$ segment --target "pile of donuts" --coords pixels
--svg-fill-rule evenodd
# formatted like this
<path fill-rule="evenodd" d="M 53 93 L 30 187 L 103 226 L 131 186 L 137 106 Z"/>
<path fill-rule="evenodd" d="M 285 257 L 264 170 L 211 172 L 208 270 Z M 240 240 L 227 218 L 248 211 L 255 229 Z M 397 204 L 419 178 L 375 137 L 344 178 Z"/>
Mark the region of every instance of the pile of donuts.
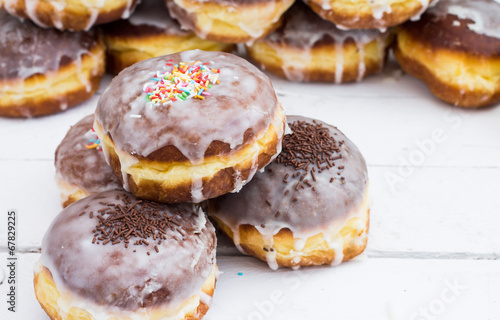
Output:
<path fill-rule="evenodd" d="M 383 69 L 391 49 L 403 70 L 423 81 L 437 98 L 457 106 L 474 108 L 492 105 L 500 101 L 500 6 L 496 0 L 295 0 L 111 0 L 89 1 L 77 0 L 0 0 L 0 117 L 28 117 L 52 114 L 76 105 L 90 98 L 98 88 L 100 80 L 105 71 L 115 74 L 139 61 L 172 53 L 196 49 L 211 51 L 236 52 L 238 43 L 244 43 L 246 50 L 240 45 L 238 52 L 247 56 L 262 69 L 290 81 L 340 83 L 359 81 Z"/>
<path fill-rule="evenodd" d="M 56 179 L 64 209 L 54 218 L 42 241 L 41 257 L 35 268 L 35 294 L 42 307 L 52 319 L 201 319 L 208 310 L 219 274 L 216 262 L 217 237 L 213 224 L 232 241 L 241 252 L 264 261 L 274 270 L 283 267 L 294 268 L 322 265 L 337 265 L 362 253 L 366 247 L 369 222 L 369 185 L 366 162 L 357 147 L 338 129 L 321 121 L 297 116 L 286 116 L 268 77 L 248 61 L 229 53 L 191 50 L 141 61 L 125 69 L 115 77 L 101 95 L 94 114 L 84 117 L 69 130 L 55 152 Z"/>

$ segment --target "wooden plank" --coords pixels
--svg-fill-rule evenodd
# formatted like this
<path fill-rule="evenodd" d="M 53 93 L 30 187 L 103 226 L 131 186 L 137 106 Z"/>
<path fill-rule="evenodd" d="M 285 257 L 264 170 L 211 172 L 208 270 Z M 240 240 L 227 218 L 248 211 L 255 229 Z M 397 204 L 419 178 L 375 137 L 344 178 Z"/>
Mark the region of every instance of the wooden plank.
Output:
<path fill-rule="evenodd" d="M 264 263 L 248 257 L 218 257 L 218 265 L 221 271 L 211 308 L 204 319 L 211 320 L 241 320 L 274 319 L 278 320 L 319 319 L 383 319 L 406 320 L 437 319 L 441 320 L 472 319 L 498 319 L 500 315 L 500 261 L 389 259 L 369 259 L 362 257 L 334 268 L 324 267 L 303 269 L 298 271 L 286 270 L 272 271 Z M 15 315 L 7 311 L 5 301 L 0 309 L 0 319 L 19 320 L 24 319 L 41 320 L 49 319 L 41 309 L 34 296 L 32 280 L 34 263 L 38 260 L 40 254 L 18 254 L 17 269 L 18 289 L 17 293 L 18 311 Z M 6 252 L 0 254 L 2 272 L 6 273 Z M 8 286 L 5 281 L 0 287 L 0 295 L 6 298 Z"/>
<path fill-rule="evenodd" d="M 0 183 L 0 209 L 2 213 L 12 209 L 17 210 L 17 243 L 19 247 L 28 248 L 40 248 L 41 240 L 52 220 L 62 209 L 60 199 L 60 194 L 57 188 L 55 180 L 55 171 L 52 161 L 2 161 L 2 166 L 0 166 L 0 176 L 5 183 Z M 0 243 L 0 249 L 6 247 L 6 229 L 6 223 L 1 220 Z M 2 219 L 7 219 L 6 215 L 2 215 Z"/>
<path fill-rule="evenodd" d="M 417 168 L 407 176 L 401 176 L 398 167 L 369 167 L 373 200 L 373 209 L 371 217 L 369 248 L 378 251 L 405 251 L 485 253 L 500 253 L 500 240 L 498 229 L 500 222 L 500 199 L 497 194 L 500 189 L 500 170 L 496 168 Z"/>
<path fill-rule="evenodd" d="M 284 95 L 279 98 L 289 114 L 297 114 L 319 119 L 336 126 L 358 145 L 369 165 L 403 165 L 407 162 L 419 166 L 494 166 L 498 167 L 500 162 L 500 129 L 497 124 L 500 117 L 500 107 L 483 110 L 465 110 L 445 105 L 426 96 L 407 98 L 336 97 L 314 96 L 302 96 Z"/>

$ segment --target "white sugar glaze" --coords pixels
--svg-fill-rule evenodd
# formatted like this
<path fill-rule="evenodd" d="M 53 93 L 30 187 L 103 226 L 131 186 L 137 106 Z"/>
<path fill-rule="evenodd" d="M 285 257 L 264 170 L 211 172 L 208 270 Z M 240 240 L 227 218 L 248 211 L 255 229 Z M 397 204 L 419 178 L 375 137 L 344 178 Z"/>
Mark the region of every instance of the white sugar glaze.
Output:
<path fill-rule="evenodd" d="M 115 145 L 115 151 L 120 160 L 126 190 L 129 190 L 127 174 L 130 167 L 139 161 L 138 156 L 146 157 L 155 151 L 167 146 L 175 146 L 193 165 L 189 172 L 191 180 L 191 201 L 197 203 L 204 200 L 202 179 L 206 173 L 196 166 L 203 163 L 207 149 L 215 141 L 226 143 L 232 151 L 237 152 L 244 142 L 245 133 L 250 129 L 254 136 L 247 143 L 253 146 L 248 155 L 251 166 L 248 176 L 236 171 L 233 177 L 234 187 L 232 192 L 238 192 L 244 184 L 251 179 L 259 168 L 259 157 L 260 149 L 255 142 L 264 136 L 272 125 L 275 129 L 279 140 L 277 152 L 281 151 L 281 140 L 284 128 L 283 122 L 284 112 L 277 100 L 276 95 L 268 78 L 261 72 L 245 60 L 229 54 L 214 52 L 189 51 L 181 53 L 139 62 L 116 77 L 100 97 L 96 111 L 96 132 L 102 139 L 107 133 L 111 136 Z M 198 60 L 209 63 L 209 67 L 221 70 L 219 77 L 220 84 L 214 84 L 205 100 L 189 99 L 185 101 L 180 100 L 162 105 L 146 102 L 146 94 L 143 89 L 158 70 L 164 70 L 166 64 L 171 58 L 174 62 Z M 109 164 L 109 152 L 105 144 L 103 147 Z"/>
<path fill-rule="evenodd" d="M 95 56 L 92 52 L 99 45 L 97 31 L 63 32 L 53 29 L 44 29 L 36 26 L 28 20 L 22 21 L 0 10 L 0 98 L 2 93 L 14 90 L 19 94 L 27 93 L 30 88 L 24 85 L 26 79 L 38 74 L 54 74 L 67 64 L 72 64 L 76 66 L 78 79 L 86 88 L 87 92 L 91 91 L 92 85 L 89 78 L 84 75 L 82 59 L 86 56 Z M 38 89 L 41 85 L 48 90 L 58 78 L 54 76 L 49 76 L 37 83 Z M 61 111 L 68 107 L 66 97 L 61 95 L 60 99 Z M 99 63 L 95 63 L 95 67 L 91 72 L 94 77 L 99 71 Z"/>
<path fill-rule="evenodd" d="M 442 19 L 448 15 L 454 15 L 463 20 L 470 20 L 472 21 L 467 23 L 467 27 L 474 32 L 491 37 L 500 39 L 500 3 L 492 0 L 441 0 L 437 5 L 429 10 L 428 13 Z"/>
<path fill-rule="evenodd" d="M 102 127 L 105 134 L 110 134 L 116 146 L 130 155 L 146 156 L 167 145 L 175 146 L 193 165 L 203 162 L 205 153 L 210 144 L 216 140 L 229 144 L 232 150 L 243 144 L 245 131 L 250 128 L 258 139 L 266 133 L 267 129 L 273 122 L 275 113 L 281 109 L 270 81 L 264 74 L 245 60 L 233 55 L 217 52 L 206 52 L 194 50 L 143 61 L 125 70 L 114 79 L 100 97 L 96 111 L 96 120 Z M 163 71 L 166 64 L 171 58 L 176 62 L 198 60 L 210 63 L 209 67 L 220 69 L 219 84 L 213 85 L 209 91 L 211 95 L 204 100 L 192 99 L 185 101 L 179 100 L 164 106 L 156 106 L 146 102 L 146 94 L 142 88 L 158 70 Z M 130 116 L 141 114 L 140 118 Z"/>
<path fill-rule="evenodd" d="M 296 47 L 303 48 L 311 48 L 321 40 L 325 38 L 330 38 L 336 43 L 344 43 L 347 39 L 351 39 L 360 44 L 366 44 L 380 37 L 383 34 L 377 30 L 341 30 L 335 27 L 335 24 L 321 18 L 305 5 L 299 2 L 289 9 L 285 15 L 283 26 L 265 38 L 272 42 L 280 42 L 285 41 Z"/>
<path fill-rule="evenodd" d="M 390 33 L 376 30 L 341 30 L 329 21 L 322 19 L 307 6 L 301 2 L 297 2 L 285 13 L 283 25 L 264 39 L 280 56 L 284 46 L 292 46 L 300 49 L 303 63 L 308 64 L 313 58 L 311 50 L 319 45 L 325 40 L 333 42 L 333 49 L 336 58 L 335 77 L 335 83 L 341 83 L 344 70 L 344 45 L 348 40 L 352 40 L 356 45 L 359 52 L 357 81 L 361 81 L 364 77 L 366 72 L 365 57 L 365 45 L 376 40 L 382 54 L 386 47 L 385 42 Z M 292 62 L 284 59 L 282 69 L 287 79 L 297 81 L 304 81 L 304 73 Z M 384 59 L 380 59 L 382 64 Z"/>
<path fill-rule="evenodd" d="M 81 69 L 81 58 L 85 55 L 92 55 L 90 51 L 97 43 L 96 32 L 62 32 L 52 29 L 44 29 L 37 27 L 28 21 L 22 21 L 4 12 L 0 11 L 0 64 L 7 67 L 0 69 L 0 79 L 13 78 L 20 78 L 25 79 L 35 74 L 43 74 L 49 71 L 57 71 L 60 67 L 63 58 L 68 58 L 75 62 Z"/>
<path fill-rule="evenodd" d="M 148 0 L 143 0 L 137 7 L 133 14 L 132 14 L 128 20 L 129 23 L 135 26 L 141 26 L 143 25 L 152 26 L 165 31 L 166 34 L 185 35 L 192 33 L 182 29 L 177 21 L 171 17 L 166 5 L 162 1 Z"/>
<path fill-rule="evenodd" d="M 90 196 L 69 206 L 55 218 L 45 235 L 42 242 L 41 265 L 49 269 L 62 299 L 58 301 L 63 310 L 69 311 L 70 306 L 83 307 L 95 315 L 103 315 L 102 319 L 126 315 L 134 319 L 148 319 L 148 315 L 156 308 L 175 310 L 183 308 L 186 301 L 194 296 L 194 301 L 189 302 L 196 307 L 201 299 L 201 288 L 212 272 L 215 264 L 215 249 L 216 241 L 213 227 L 199 207 L 190 205 L 160 205 L 159 210 L 179 223 L 179 231 L 166 229 L 167 239 L 158 244 L 159 252 L 155 252 L 154 247 L 158 242 L 148 238 L 150 244 L 134 246 L 132 236 L 129 248 L 125 248 L 123 243 L 102 245 L 92 244 L 93 230 L 96 225 L 98 210 L 107 207 L 98 202 L 121 204 L 124 208 L 126 204 L 122 199 L 116 200 L 117 195 L 122 196 L 124 191 L 111 191 Z M 127 195 L 132 202 L 140 200 L 131 195 Z M 142 308 L 142 304 L 147 304 L 155 308 Z M 94 211 L 94 218 L 89 218 L 89 211 Z M 175 218 L 175 210 L 181 213 Z M 83 211 L 88 212 L 82 216 L 78 215 Z"/>
<path fill-rule="evenodd" d="M 395 0 L 366 0 L 366 4 L 371 8 L 373 18 L 376 20 L 380 20 L 384 18 L 384 14 L 392 15 L 393 7 L 391 7 L 395 4 Z M 440 0 L 418 0 L 422 7 L 420 11 L 410 19 L 414 20 L 418 20 L 423 13 L 431 6 Z M 322 7 L 323 10 L 331 10 L 332 8 L 331 3 L 336 1 L 334 0 L 323 0 L 317 3 Z M 383 28 L 381 31 L 385 31 Z M 344 28 L 346 27 L 338 26 Z"/>

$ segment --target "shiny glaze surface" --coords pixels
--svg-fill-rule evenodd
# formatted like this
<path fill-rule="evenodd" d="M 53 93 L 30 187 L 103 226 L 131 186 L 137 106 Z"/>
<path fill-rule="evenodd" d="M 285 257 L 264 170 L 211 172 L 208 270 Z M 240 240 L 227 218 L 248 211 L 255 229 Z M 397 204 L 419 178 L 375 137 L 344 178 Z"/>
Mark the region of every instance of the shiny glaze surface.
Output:
<path fill-rule="evenodd" d="M 160 244 L 151 238 L 146 239 L 150 244 L 133 245 L 134 241 L 143 239 L 132 235 L 128 249 L 123 242 L 116 244 L 93 244 L 94 230 L 98 224 L 99 210 L 107 208 L 109 203 L 121 205 L 127 212 L 127 205 L 141 200 L 123 191 L 109 191 L 90 196 L 72 204 L 61 212 L 54 220 L 43 238 L 41 264 L 51 272 L 59 292 L 63 295 L 69 293 L 79 301 L 72 301 L 77 306 L 93 305 L 95 315 L 102 309 L 107 312 L 144 311 L 151 307 L 178 307 L 181 303 L 195 294 L 199 294 L 203 284 L 210 274 L 215 263 L 215 251 L 216 241 L 214 229 L 199 207 L 185 204 L 175 205 L 151 204 L 163 215 L 175 223 L 174 228 L 168 228 L 164 230 L 166 237 Z M 155 244 L 159 250 L 155 251 Z M 89 218 L 92 211 L 93 217 Z"/>

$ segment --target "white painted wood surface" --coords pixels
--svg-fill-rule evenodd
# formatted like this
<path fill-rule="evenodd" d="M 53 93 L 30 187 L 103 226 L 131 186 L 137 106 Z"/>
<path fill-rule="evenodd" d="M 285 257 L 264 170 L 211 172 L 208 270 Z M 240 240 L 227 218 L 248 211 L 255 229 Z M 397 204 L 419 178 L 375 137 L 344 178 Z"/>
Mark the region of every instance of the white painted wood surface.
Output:
<path fill-rule="evenodd" d="M 401 75 L 393 61 L 383 74 L 369 78 L 362 83 L 337 86 L 324 84 L 298 84 L 272 78 L 279 97 L 288 114 L 298 114 L 320 119 L 337 126 L 361 149 L 369 166 L 373 203 L 368 250 L 363 256 L 335 268 L 313 268 L 296 272 L 288 270 L 271 271 L 261 262 L 240 255 L 224 240 L 218 251 L 218 265 L 224 273 L 220 276 L 212 307 L 206 318 L 210 320 L 269 319 L 488 319 L 500 319 L 500 159 L 500 106 L 474 111 L 455 108 L 436 100 L 423 84 L 409 76 Z M 6 312 L 7 283 L 0 284 L 0 320 L 48 319 L 35 300 L 32 285 L 32 271 L 44 232 L 53 218 L 61 209 L 58 192 L 54 179 L 53 157 L 55 149 L 71 125 L 94 111 L 98 98 L 97 94 L 91 100 L 66 112 L 44 118 L 23 120 L 0 119 L 0 217 L 0 280 L 6 272 L 6 213 L 9 208 L 18 210 L 18 313 Z M 110 81 L 109 76 L 103 83 L 102 88 Z"/>
<path fill-rule="evenodd" d="M 297 271 L 287 270 L 272 271 L 265 264 L 250 257 L 218 257 L 219 268 L 224 271 L 219 277 L 211 308 L 204 319 L 209 320 L 246 320 L 269 319 L 283 320 L 296 319 L 369 319 L 374 320 L 425 319 L 426 313 L 434 319 L 452 320 L 463 319 L 498 319 L 500 307 L 498 298 L 500 294 L 499 261 L 419 259 L 369 258 L 361 256 L 336 268 L 310 268 Z M 19 271 L 22 275 L 17 294 L 19 312 L 14 315 L 7 312 L 3 306 L 0 312 L 0 319 L 48 319 L 34 297 L 32 278 L 33 273 L 32 266 L 39 259 L 39 254 L 18 254 Z M 7 287 L 3 284 L 0 288 L 0 296 L 7 297 Z M 6 255 L 2 253 L 0 257 L 4 262 Z"/>

